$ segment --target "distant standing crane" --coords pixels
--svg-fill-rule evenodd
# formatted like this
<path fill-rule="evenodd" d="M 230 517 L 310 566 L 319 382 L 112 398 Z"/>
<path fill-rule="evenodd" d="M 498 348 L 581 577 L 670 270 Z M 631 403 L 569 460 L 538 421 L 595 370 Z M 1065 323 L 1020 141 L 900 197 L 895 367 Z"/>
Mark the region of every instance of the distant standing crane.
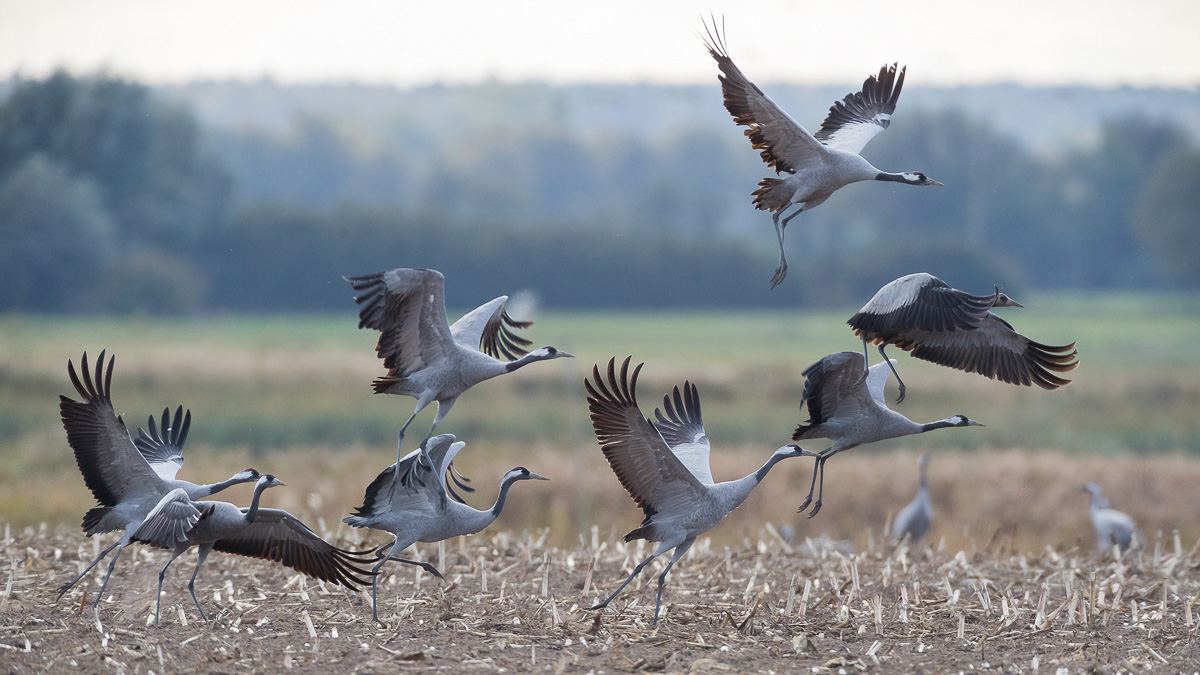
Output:
<path fill-rule="evenodd" d="M 1084 485 L 1083 490 L 1091 495 L 1089 510 L 1096 536 L 1098 549 L 1102 552 L 1110 551 L 1114 545 L 1119 547 L 1123 551 L 1128 549 L 1133 545 L 1137 528 L 1134 520 L 1126 514 L 1111 507 L 1109 501 L 1101 496 L 1101 489 L 1097 484 L 1090 482 Z"/>
<path fill-rule="evenodd" d="M 820 438 L 834 439 L 834 444 L 817 455 L 810 492 L 798 510 L 802 512 L 811 502 L 820 478 L 820 489 L 809 517 L 816 516 L 822 505 L 824 464 L 832 456 L 862 444 L 950 427 L 985 426 L 962 415 L 955 415 L 939 421 L 921 424 L 887 408 L 884 398 L 884 389 L 892 363 L 879 363 L 868 369 L 864 368 L 865 361 L 859 352 L 845 351 L 828 355 L 801 373 L 807 378 L 802 396 L 801 409 L 807 404 L 810 420 L 799 425 L 792 436 L 793 440 Z"/>
<path fill-rule="evenodd" d="M 930 459 L 926 452 L 919 456 L 919 487 L 915 498 L 899 512 L 893 524 L 892 538 L 896 544 L 906 541 L 909 545 L 916 546 L 921 541 L 929 529 L 933 518 L 933 513 L 927 479 L 927 470 Z"/>
<path fill-rule="evenodd" d="M 416 461 L 404 466 L 402 444 L 406 429 L 420 411 L 433 402 L 439 404 L 433 424 L 423 443 L 430 438 L 440 422 L 449 412 L 459 396 L 472 386 L 494 377 L 512 372 L 533 362 L 573 356 L 550 345 L 528 352 L 523 347 L 533 344 L 510 330 L 530 327 L 533 323 L 514 321 L 506 310 L 507 296 L 501 296 L 477 308 L 450 325 L 446 313 L 443 275 L 436 270 L 399 268 L 386 272 L 345 278 L 357 293 L 354 300 L 361 306 L 359 326 L 380 331 L 376 352 L 389 372 L 372 383 L 376 393 L 407 395 L 417 399 L 415 410 L 399 431 L 396 470 L 401 485 L 408 485 L 411 472 L 420 462 Z M 407 467 L 410 475 L 399 475 Z"/>
<path fill-rule="evenodd" d="M 772 212 L 780 250 L 780 262 L 771 281 L 772 289 L 786 277 L 787 265 L 784 250 L 784 229 L 794 217 L 823 203 L 838 189 L 855 182 L 873 180 L 919 186 L 944 185 L 920 172 L 889 173 L 877 169 L 859 154 L 871 139 L 888 127 L 904 82 L 905 69 L 886 65 L 865 81 L 860 92 L 850 94 L 834 104 L 816 134 L 811 134 L 784 111 L 743 74 L 728 55 L 723 36 L 714 21 L 712 28 L 706 26 L 706 47 L 719 66 L 724 105 L 737 124 L 748 127 L 745 133 L 768 167 L 787 174 L 784 178 L 763 178 L 752 195 L 755 208 Z M 780 222 L 780 215 L 794 204 L 800 206 Z"/>
<path fill-rule="evenodd" d="M 466 444 L 447 433 L 429 439 L 402 459 L 400 468 L 390 466 L 383 470 L 366 489 L 363 505 L 342 520 L 353 527 L 377 529 L 393 534 L 394 540 L 371 572 L 377 575 L 389 559 L 420 567 L 439 578 L 443 576 L 432 564 L 396 557 L 415 542 L 437 542 L 457 536 L 473 534 L 482 530 L 495 521 L 503 509 L 508 491 L 515 482 L 522 480 L 549 480 L 522 467 L 515 467 L 503 476 L 497 500 L 489 510 L 481 511 L 448 498 L 445 477 L 454 458 Z M 372 578 L 372 598 L 373 620 L 378 621 L 376 594 L 378 576 Z M 414 480 L 405 485 L 397 485 L 397 475 L 413 475 Z M 423 461 L 418 462 L 418 457 L 423 455 Z"/>
<path fill-rule="evenodd" d="M 671 395 L 664 396 L 663 410 L 655 409 L 656 422 L 643 417 L 636 400 L 636 386 L 642 363 L 629 374 L 630 356 L 622 363 L 619 378 L 615 371 L 615 358 L 608 361 L 607 384 L 595 365 L 591 381 L 584 379 L 592 422 L 603 452 L 619 481 L 645 513 L 642 525 L 624 536 L 626 542 L 638 539 L 661 542 L 654 552 L 636 566 L 631 574 L 607 599 L 587 610 L 599 610 L 607 606 L 653 559 L 673 548 L 673 555 L 659 577 L 653 625 L 657 625 L 664 583 L 669 570 L 690 548 L 697 537 L 718 524 L 751 493 L 776 463 L 787 458 L 810 454 L 794 444 L 777 449 L 760 469 L 739 480 L 714 483 L 709 463 L 710 445 L 702 423 L 698 389 L 685 381 L 682 394 L 677 386 Z"/>
<path fill-rule="evenodd" d="M 1024 307 L 996 288 L 994 294 L 972 295 L 953 288 L 935 276 L 925 273 L 916 273 L 899 278 L 885 285 L 847 322 L 862 339 L 865 359 L 868 342 L 878 345 L 880 354 L 890 364 L 884 349 L 889 343 L 911 352 L 914 357 L 1008 383 L 1027 386 L 1035 384 L 1044 389 L 1053 390 L 1071 381 L 1052 374 L 1072 371 L 1077 365 L 1075 343 L 1053 346 L 1035 342 L 1015 332 L 1011 325 L 991 312 L 992 307 Z M 905 387 L 894 367 L 889 365 L 899 384 L 900 392 L 897 402 L 904 400 Z"/>
<path fill-rule="evenodd" d="M 60 395 L 60 412 L 67 438 L 86 484 L 100 505 L 87 511 L 81 525 L 87 536 L 117 530 L 123 531 L 121 538 L 105 549 L 74 579 L 59 588 L 59 599 L 115 548 L 105 578 L 93 604 L 93 608 L 99 605 L 120 553 L 130 542 L 135 530 L 163 496 L 174 489 L 180 489 L 191 499 L 201 499 L 236 484 L 256 481 L 260 476 L 255 469 L 246 469 L 219 483 L 201 486 L 174 478 L 183 463 L 182 448 L 190 421 L 190 412 L 181 424 L 177 412 L 175 424 L 163 432 L 167 439 L 159 438 L 151 425 L 152 435 L 145 435 L 139 428 L 139 439 L 132 439 L 121 417 L 116 415 L 111 400 L 111 385 L 115 359 L 109 359 L 106 370 L 103 350 L 96 362 L 94 378 L 90 372 L 86 352 L 81 359 L 82 382 L 70 360 L 67 374 L 82 400 L 78 401 Z"/>

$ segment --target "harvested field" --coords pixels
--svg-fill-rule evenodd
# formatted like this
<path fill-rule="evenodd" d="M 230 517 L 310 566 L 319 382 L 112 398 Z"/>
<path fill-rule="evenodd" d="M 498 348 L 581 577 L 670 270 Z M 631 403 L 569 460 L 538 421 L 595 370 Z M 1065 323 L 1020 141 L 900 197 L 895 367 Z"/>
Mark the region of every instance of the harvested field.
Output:
<path fill-rule="evenodd" d="M 550 548 L 545 531 L 535 535 L 487 534 L 418 549 L 447 575 L 443 583 L 409 566 L 392 566 L 380 587 L 382 625 L 372 625 L 368 594 L 325 586 L 277 566 L 219 553 L 210 557 L 197 580 L 197 593 L 213 621 L 203 625 L 185 589 L 196 555 L 184 555 L 171 569 L 163 590 L 163 624 L 152 626 L 154 586 L 166 553 L 133 546 L 123 554 L 99 613 L 80 609 L 100 587 L 97 574 L 56 602 L 54 591 L 96 553 L 99 544 L 67 530 L 6 529 L 0 602 L 0 667 L 6 672 L 347 672 L 934 672 L 1191 672 L 1200 666 L 1194 601 L 1200 596 L 1200 557 L 1177 536 L 1151 541 L 1146 549 L 1117 558 L 1074 548 L 1031 555 L 1012 552 L 1001 537 L 977 551 L 885 550 L 877 547 L 852 555 L 826 550 L 810 555 L 787 545 L 769 526 L 744 547 L 716 548 L 705 538 L 673 569 L 664 594 L 664 616 L 657 630 L 648 625 L 654 608 L 653 566 L 602 614 L 579 609 L 604 598 L 648 551 L 644 546 L 603 540 L 596 528 L 574 548 Z"/>

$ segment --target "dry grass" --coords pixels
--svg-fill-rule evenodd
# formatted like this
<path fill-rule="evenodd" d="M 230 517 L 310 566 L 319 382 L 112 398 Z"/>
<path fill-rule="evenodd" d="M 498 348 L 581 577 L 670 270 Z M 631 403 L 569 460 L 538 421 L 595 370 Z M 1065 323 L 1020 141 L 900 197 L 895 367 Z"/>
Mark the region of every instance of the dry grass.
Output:
<path fill-rule="evenodd" d="M 648 625 L 654 606 L 653 568 L 602 613 L 583 611 L 619 582 L 648 549 L 607 539 L 595 528 L 574 547 L 551 547 L 545 532 L 519 536 L 501 533 L 421 547 L 417 554 L 438 564 L 448 578 L 444 584 L 409 566 L 391 567 L 380 588 L 382 626 L 372 624 L 367 594 L 322 585 L 277 566 L 221 554 L 211 556 L 196 583 L 212 625 L 201 624 L 185 588 L 192 555 L 178 561 L 164 588 L 163 625 L 151 626 L 155 574 L 166 554 L 139 548 L 124 555 L 99 614 L 79 609 L 99 587 L 93 578 L 56 603 L 54 589 L 93 555 L 97 545 L 72 532 L 27 530 L 14 536 L 5 528 L 0 606 L 0 666 L 7 672 L 329 672 L 453 671 L 458 672 L 878 672 L 977 671 L 1003 668 L 1003 672 L 1179 672 L 1200 666 L 1194 603 L 1200 595 L 1200 558 L 1177 537 L 1153 541 L 1147 550 L 1117 559 L 1078 549 L 1016 555 L 1000 545 L 973 553 L 870 549 L 858 554 L 798 554 L 767 528 L 739 546 L 719 547 L 704 539 L 672 571 L 665 592 L 663 617 L 657 630 Z"/>

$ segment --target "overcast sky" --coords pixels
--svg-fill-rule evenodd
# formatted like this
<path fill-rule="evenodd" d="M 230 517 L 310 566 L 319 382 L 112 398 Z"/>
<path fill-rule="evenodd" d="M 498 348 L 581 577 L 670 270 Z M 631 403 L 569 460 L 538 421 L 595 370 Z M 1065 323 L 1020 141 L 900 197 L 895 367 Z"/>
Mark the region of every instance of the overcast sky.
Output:
<path fill-rule="evenodd" d="M 59 66 L 80 74 L 99 70 L 154 83 L 207 79 L 255 79 L 266 76 L 285 82 L 349 80 L 407 86 L 441 82 L 507 81 L 709 83 L 717 70 L 697 39 L 702 14 L 724 15 L 729 52 L 752 80 L 803 83 L 856 83 L 885 62 L 898 61 L 909 66 L 909 82 L 940 85 L 1003 81 L 1037 84 L 1160 85 L 1194 87 L 1200 83 L 1200 3 L 1195 0 L 1002 0 L 903 0 L 698 2 L 694 0 L 604 0 L 600 2 L 501 0 L 483 2 L 356 0 L 205 0 L 201 3 L 158 0 L 0 0 L 0 75 L 42 76 Z"/>

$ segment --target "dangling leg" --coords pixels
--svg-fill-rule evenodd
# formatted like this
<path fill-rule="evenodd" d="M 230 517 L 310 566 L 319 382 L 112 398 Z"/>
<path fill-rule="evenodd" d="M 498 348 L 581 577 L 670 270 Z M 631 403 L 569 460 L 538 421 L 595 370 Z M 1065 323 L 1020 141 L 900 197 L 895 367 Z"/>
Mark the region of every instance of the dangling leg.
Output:
<path fill-rule="evenodd" d="M 652 625 L 657 626 L 663 588 L 666 576 L 671 568 L 690 548 L 694 542 L 694 537 L 686 540 L 676 548 L 670 560 L 661 574 L 658 579 L 658 585 L 655 611 Z"/>
<path fill-rule="evenodd" d="M 85 576 L 110 552 L 120 544 L 120 539 L 104 550 L 87 566 L 83 572 L 70 582 L 59 587 L 59 591 L 56 599 L 61 600 L 62 596 L 76 584 Z"/>
<path fill-rule="evenodd" d="M 897 380 L 899 387 L 899 394 L 896 403 L 900 403 L 904 400 L 906 387 L 891 361 L 887 356 L 885 352 L 886 343 L 884 343 L 879 345 L 878 349 L 885 363 L 887 363 L 892 373 Z"/>
<path fill-rule="evenodd" d="M 155 625 L 159 624 L 160 611 L 161 607 L 161 591 L 166 571 L 170 565 L 186 548 L 173 551 L 170 558 L 160 571 L 158 575 L 158 585 L 156 597 L 155 612 L 155 617 L 154 621 Z"/>
<path fill-rule="evenodd" d="M 127 535 L 124 535 L 118 543 L 119 545 L 116 551 L 113 555 L 108 566 L 105 578 L 93 604 L 91 609 L 95 610 L 103 596 L 104 592 L 114 570 L 116 562 L 123 549 L 129 542 L 132 532 Z"/>
<path fill-rule="evenodd" d="M 785 228 L 790 221 L 804 210 L 804 205 L 800 203 L 799 208 L 781 221 L 780 216 L 787 207 L 781 209 L 773 214 L 773 222 L 777 235 L 780 251 L 780 262 L 771 281 L 771 289 L 775 288 L 786 277 L 787 271 L 787 265 L 784 247 Z"/>
<path fill-rule="evenodd" d="M 207 623 L 209 622 L 201 607 L 194 590 L 194 582 L 199 570 L 212 548 L 212 544 L 205 544 L 199 546 L 197 565 L 189 581 L 188 588 L 192 598 L 202 619 Z"/>
<path fill-rule="evenodd" d="M 409 478 L 400 474 L 400 463 L 404 455 L 402 448 L 403 440 L 406 430 L 424 406 L 419 403 L 413 413 L 399 431 L 398 436 L 398 454 L 396 464 L 396 480 L 407 487 Z"/>
<path fill-rule="evenodd" d="M 438 411 L 432 426 L 424 441 L 422 443 L 422 447 L 433 435 L 435 430 L 440 422 L 450 411 L 456 402 L 457 397 L 449 399 L 446 399 L 438 402 Z M 465 492 L 474 492 L 475 489 L 466 484 L 471 481 L 456 470 L 451 462 L 449 468 L 451 472 L 450 476 L 454 484 Z M 462 498 L 451 489 L 449 491 L 452 497 L 458 501 L 465 503 Z"/>
<path fill-rule="evenodd" d="M 633 571 L 625 581 L 604 601 L 594 606 L 586 608 L 587 612 L 602 609 L 608 605 L 642 570 L 643 568 L 655 558 L 674 546 L 674 543 L 662 542 L 657 550 L 647 558 L 637 565 Z"/>
<path fill-rule="evenodd" d="M 817 498 L 808 517 L 810 518 L 815 517 L 822 507 L 823 493 L 823 487 L 824 465 L 830 455 L 824 455 L 818 460 L 819 464 L 819 470 L 820 476 L 818 486 Z"/>
<path fill-rule="evenodd" d="M 813 494 L 816 488 L 818 472 L 822 470 L 823 464 L 823 455 L 820 453 L 815 454 L 816 459 L 814 463 L 813 477 L 810 486 L 810 490 L 805 500 L 799 507 L 797 513 L 803 513 L 808 506 L 812 502 Z"/>

